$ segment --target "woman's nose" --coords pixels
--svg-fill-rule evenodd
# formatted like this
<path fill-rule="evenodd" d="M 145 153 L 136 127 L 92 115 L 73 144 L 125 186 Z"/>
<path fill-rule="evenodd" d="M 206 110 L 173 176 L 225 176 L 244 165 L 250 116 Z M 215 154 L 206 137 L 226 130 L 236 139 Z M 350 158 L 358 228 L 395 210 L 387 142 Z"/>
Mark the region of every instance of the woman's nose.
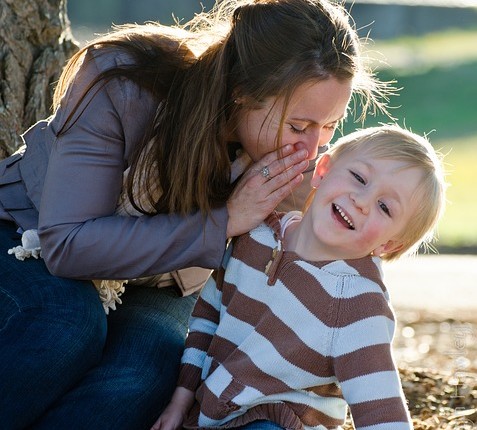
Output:
<path fill-rule="evenodd" d="M 308 155 L 310 160 L 315 159 L 318 155 L 318 147 L 324 145 L 329 142 L 327 142 L 323 140 L 323 136 L 321 131 L 317 130 L 316 132 L 309 136 L 305 143 L 306 148 L 308 152 Z"/>

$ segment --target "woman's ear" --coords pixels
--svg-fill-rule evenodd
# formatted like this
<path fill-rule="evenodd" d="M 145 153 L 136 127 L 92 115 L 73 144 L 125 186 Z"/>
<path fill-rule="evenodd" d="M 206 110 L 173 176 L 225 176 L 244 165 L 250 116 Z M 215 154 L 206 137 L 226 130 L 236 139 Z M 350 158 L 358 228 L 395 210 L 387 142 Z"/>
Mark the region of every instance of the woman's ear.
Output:
<path fill-rule="evenodd" d="M 331 166 L 331 158 L 327 153 L 321 155 L 318 160 L 310 183 L 313 188 L 318 188 L 321 181 L 326 174 L 329 170 Z"/>
<path fill-rule="evenodd" d="M 388 242 L 382 245 L 381 245 L 374 250 L 373 250 L 371 254 L 375 256 L 381 256 L 385 254 L 389 254 L 400 250 L 404 246 L 402 242 L 393 240 L 389 240 Z"/>

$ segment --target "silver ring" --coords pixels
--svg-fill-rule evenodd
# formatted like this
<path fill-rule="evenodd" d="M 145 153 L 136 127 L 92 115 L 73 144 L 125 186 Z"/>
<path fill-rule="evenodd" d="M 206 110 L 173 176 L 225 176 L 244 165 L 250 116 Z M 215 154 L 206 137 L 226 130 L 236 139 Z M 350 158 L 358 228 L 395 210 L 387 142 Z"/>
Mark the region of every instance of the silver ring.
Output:
<path fill-rule="evenodd" d="M 269 168 L 268 166 L 264 166 L 260 171 L 261 175 L 265 178 L 269 180 L 271 179 L 270 174 Z"/>

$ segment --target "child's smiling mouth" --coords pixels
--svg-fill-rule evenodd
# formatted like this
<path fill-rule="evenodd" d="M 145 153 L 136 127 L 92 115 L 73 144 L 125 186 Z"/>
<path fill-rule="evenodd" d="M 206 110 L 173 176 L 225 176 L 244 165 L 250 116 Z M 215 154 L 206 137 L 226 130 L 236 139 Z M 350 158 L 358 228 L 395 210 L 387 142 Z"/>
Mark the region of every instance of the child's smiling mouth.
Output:
<path fill-rule="evenodd" d="M 332 204 L 333 210 L 333 211 L 336 215 L 338 220 L 346 227 L 351 230 L 355 230 L 355 226 L 351 220 L 340 206 L 334 203 Z"/>

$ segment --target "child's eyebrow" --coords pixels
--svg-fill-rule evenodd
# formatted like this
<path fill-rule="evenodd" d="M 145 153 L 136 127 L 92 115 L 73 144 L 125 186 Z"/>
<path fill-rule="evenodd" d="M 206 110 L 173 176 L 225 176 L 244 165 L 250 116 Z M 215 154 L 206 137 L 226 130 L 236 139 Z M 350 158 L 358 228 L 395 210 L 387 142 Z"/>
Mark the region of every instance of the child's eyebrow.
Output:
<path fill-rule="evenodd" d="M 373 172 L 375 171 L 373 164 L 367 161 L 362 159 L 357 159 L 359 160 L 355 160 L 355 163 L 359 165 L 360 164 L 364 166 L 368 171 Z"/>

